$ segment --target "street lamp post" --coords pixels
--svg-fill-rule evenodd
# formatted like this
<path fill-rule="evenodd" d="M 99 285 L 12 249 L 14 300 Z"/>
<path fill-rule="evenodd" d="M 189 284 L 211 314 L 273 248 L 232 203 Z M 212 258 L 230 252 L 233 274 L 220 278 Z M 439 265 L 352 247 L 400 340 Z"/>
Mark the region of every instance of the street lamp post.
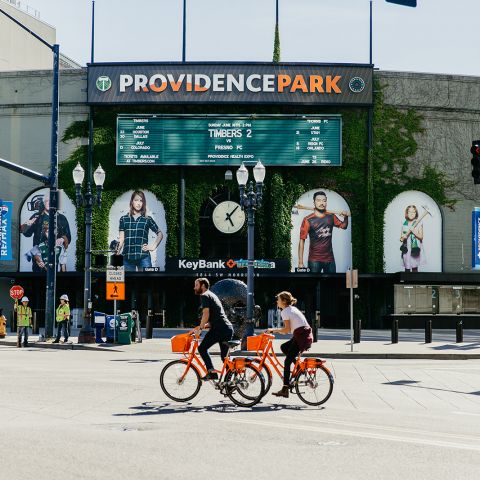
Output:
<path fill-rule="evenodd" d="M 91 185 L 91 162 L 88 162 L 87 182 L 85 194 L 82 195 L 81 189 L 85 175 L 85 172 L 79 162 L 73 171 L 73 178 L 76 189 L 76 202 L 77 206 L 84 206 L 85 218 L 85 245 L 84 300 L 83 304 L 84 312 L 84 318 L 78 338 L 78 343 L 95 343 L 95 338 L 94 330 L 91 325 L 92 304 L 91 295 L 91 247 L 92 225 L 92 211 L 94 205 L 101 206 L 101 196 L 105 179 L 105 172 L 100 164 L 93 174 L 93 179 L 96 186 L 96 196 L 93 195 Z"/>
<path fill-rule="evenodd" d="M 247 241 L 248 245 L 247 258 L 248 262 L 247 269 L 247 312 L 246 329 L 243 336 L 244 338 L 253 334 L 254 324 L 254 242 L 255 210 L 261 206 L 262 202 L 263 184 L 266 171 L 262 163 L 259 160 L 253 169 L 255 184 L 255 189 L 253 181 L 248 181 L 249 172 L 243 163 L 236 173 L 237 181 L 239 185 L 240 193 L 240 203 L 242 210 L 246 211 L 247 215 Z M 244 348 L 243 342 L 242 340 L 242 348 Z"/>

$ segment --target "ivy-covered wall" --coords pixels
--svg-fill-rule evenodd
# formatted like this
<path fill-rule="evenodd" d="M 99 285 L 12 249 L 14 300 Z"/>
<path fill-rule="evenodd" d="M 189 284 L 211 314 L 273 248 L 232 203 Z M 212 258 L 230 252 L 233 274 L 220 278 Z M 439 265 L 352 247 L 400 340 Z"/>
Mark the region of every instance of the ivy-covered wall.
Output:
<path fill-rule="evenodd" d="M 377 84 L 373 114 L 373 147 L 368 158 L 368 110 L 357 108 L 342 109 L 281 106 L 236 106 L 144 107 L 142 113 L 212 113 L 264 114 L 273 113 L 325 114 L 340 113 L 343 120 L 343 167 L 268 168 L 265 183 L 264 206 L 256 215 L 256 251 L 259 256 L 270 258 L 290 258 L 291 209 L 298 198 L 306 191 L 320 187 L 334 190 L 344 197 L 349 204 L 352 214 L 352 236 L 355 266 L 362 272 L 383 272 L 383 215 L 388 203 L 400 192 L 411 189 L 423 191 L 441 205 L 452 205 L 454 201 L 448 198 L 446 193 L 451 184 L 442 174 L 430 166 L 415 175 L 409 174 L 409 162 L 414 161 L 417 148 L 416 138 L 422 135 L 422 116 L 413 110 L 400 110 L 385 104 L 381 86 Z M 125 191 L 138 188 L 152 191 L 164 205 L 168 232 L 166 256 L 179 256 L 179 200 L 180 168 L 173 167 L 115 166 L 115 127 L 117 113 L 139 113 L 139 107 L 132 108 L 104 108 L 96 110 L 94 120 L 94 169 L 99 162 L 107 173 L 101 209 L 94 207 L 92 248 L 96 249 L 107 248 L 108 213 L 115 199 Z M 186 226 L 185 257 L 198 257 L 200 250 L 199 216 L 201 208 L 211 193 L 225 184 L 223 167 L 185 167 L 186 194 L 185 203 Z M 87 146 L 81 146 L 76 149 L 68 160 L 61 165 L 59 180 L 60 185 L 73 200 L 75 195 L 71 172 L 78 161 L 86 171 Z M 75 122 L 66 131 L 62 141 L 88 137 L 88 122 Z M 77 209 L 77 220 L 79 230 L 77 263 L 81 271 L 84 232 L 83 209 Z"/>

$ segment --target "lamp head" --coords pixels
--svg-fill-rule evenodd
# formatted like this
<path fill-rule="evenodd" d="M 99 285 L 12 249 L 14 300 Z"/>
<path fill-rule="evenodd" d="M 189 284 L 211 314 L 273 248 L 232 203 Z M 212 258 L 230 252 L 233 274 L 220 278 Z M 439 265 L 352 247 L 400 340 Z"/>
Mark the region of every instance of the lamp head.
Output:
<path fill-rule="evenodd" d="M 100 164 L 99 164 L 93 175 L 94 179 L 94 182 L 97 187 L 102 187 L 104 183 L 106 174 Z"/>
<path fill-rule="evenodd" d="M 261 163 L 260 159 L 255 166 L 253 170 L 256 183 L 263 183 L 265 178 L 266 171 L 265 166 Z"/>
<path fill-rule="evenodd" d="M 237 171 L 236 173 L 237 181 L 240 186 L 245 186 L 248 180 L 248 171 L 243 163 L 242 163 L 240 167 Z"/>
<path fill-rule="evenodd" d="M 85 172 L 80 163 L 78 163 L 74 169 L 72 173 L 73 174 L 73 178 L 75 185 L 80 186 L 83 184 L 84 176 L 85 176 Z"/>

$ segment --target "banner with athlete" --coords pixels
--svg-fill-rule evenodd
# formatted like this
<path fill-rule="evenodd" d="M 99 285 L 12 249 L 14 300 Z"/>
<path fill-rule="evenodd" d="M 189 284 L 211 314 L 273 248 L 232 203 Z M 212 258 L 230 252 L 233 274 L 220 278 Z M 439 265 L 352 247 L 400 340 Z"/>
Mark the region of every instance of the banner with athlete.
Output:
<path fill-rule="evenodd" d="M 410 272 L 442 272 L 442 217 L 439 207 L 433 199 L 421 191 L 406 191 L 396 196 L 387 207 L 384 216 L 384 253 L 385 273 L 391 273 L 403 271 Z"/>
<path fill-rule="evenodd" d="M 132 271 L 153 272 L 165 270 L 165 250 L 167 230 L 166 226 L 165 211 L 162 203 L 158 201 L 155 195 L 148 191 L 137 190 L 126 192 L 116 199 L 110 210 L 109 219 L 109 245 L 111 250 L 123 255 L 123 262 L 125 271 Z"/>
<path fill-rule="evenodd" d="M 48 259 L 49 188 L 42 188 L 29 195 L 22 206 L 20 214 L 20 254 L 19 271 L 24 272 L 46 272 L 46 266 Z M 76 271 L 76 251 L 77 229 L 74 204 L 63 190 L 59 190 L 59 208 L 57 212 L 57 229 L 55 245 L 56 254 L 57 272 Z"/>
<path fill-rule="evenodd" d="M 291 242 L 292 271 L 297 272 L 320 273 L 328 274 L 346 272 L 351 264 L 351 250 L 350 246 L 351 240 L 350 210 L 346 200 L 334 191 L 322 188 L 318 188 L 307 192 L 300 197 L 293 207 L 291 217 L 292 221 Z"/>

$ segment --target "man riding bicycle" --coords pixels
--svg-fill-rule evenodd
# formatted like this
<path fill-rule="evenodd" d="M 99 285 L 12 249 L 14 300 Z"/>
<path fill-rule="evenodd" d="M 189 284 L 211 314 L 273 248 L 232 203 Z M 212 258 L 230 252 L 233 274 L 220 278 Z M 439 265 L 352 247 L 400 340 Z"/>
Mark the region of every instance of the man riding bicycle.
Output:
<path fill-rule="evenodd" d="M 217 296 L 209 290 L 210 284 L 207 278 L 199 278 L 195 280 L 194 289 L 195 294 L 200 296 L 202 313 L 201 324 L 193 329 L 198 335 L 204 329 L 209 327 L 209 330 L 200 344 L 198 350 L 209 372 L 201 379 L 205 381 L 218 379 L 218 376 L 213 366 L 212 360 L 209 354 L 208 349 L 216 343 L 220 344 L 221 357 L 223 362 L 228 352 L 228 345 L 222 343 L 231 340 L 233 333 L 233 327 L 226 315 L 221 302 Z"/>

